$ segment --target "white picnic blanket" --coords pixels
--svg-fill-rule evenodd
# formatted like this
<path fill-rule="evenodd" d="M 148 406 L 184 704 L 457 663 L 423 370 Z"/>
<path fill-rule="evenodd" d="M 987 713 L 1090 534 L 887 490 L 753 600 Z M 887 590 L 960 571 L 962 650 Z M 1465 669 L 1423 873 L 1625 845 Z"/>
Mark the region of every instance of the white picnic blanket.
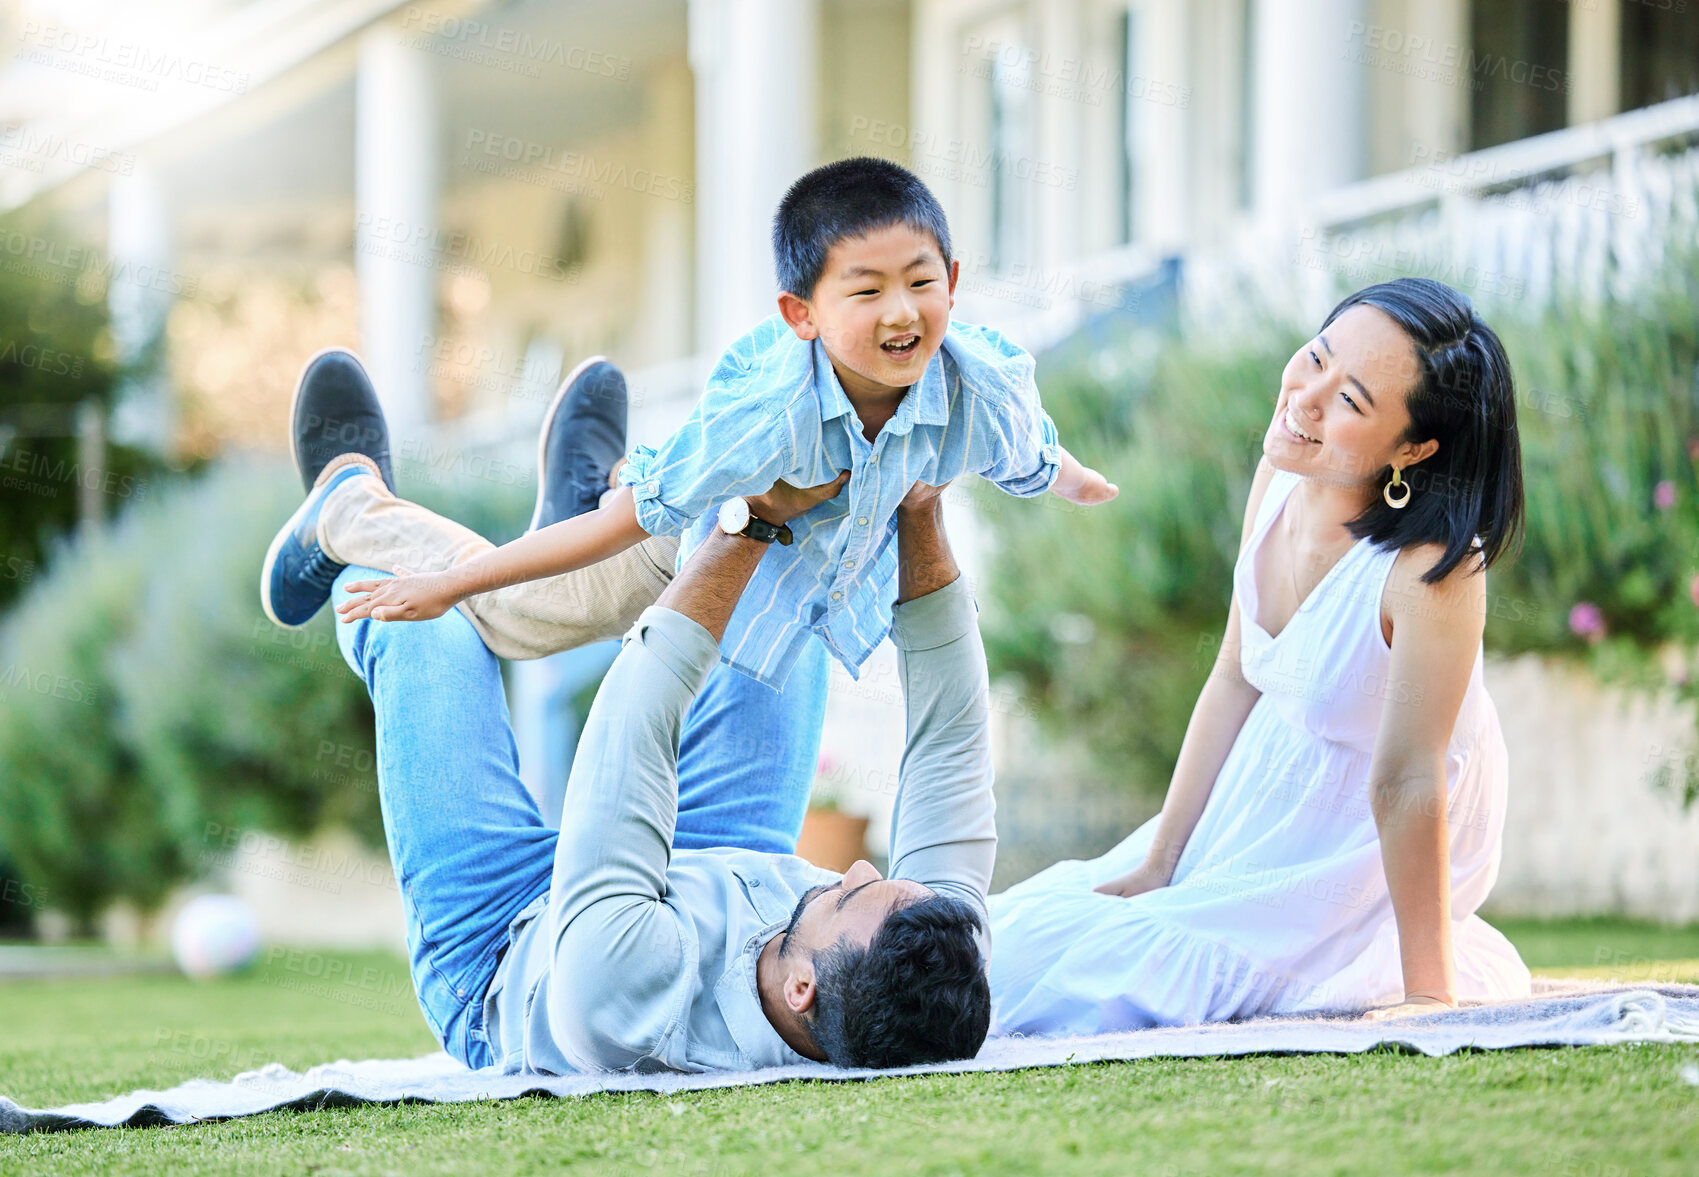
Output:
<path fill-rule="evenodd" d="M 826 1081 L 869 1080 L 892 1075 L 994 1071 L 1140 1058 L 1362 1052 L 1385 1046 L 1436 1057 L 1467 1049 L 1606 1045 L 1647 1042 L 1699 1042 L 1699 986 L 1537 981 L 1534 998 L 1386 1021 L 1351 1015 L 1266 1018 L 1080 1037 L 990 1039 L 974 1060 L 886 1071 L 850 1070 L 814 1063 L 749 1072 L 631 1074 L 505 1075 L 494 1069 L 471 1071 L 442 1052 L 405 1060 L 336 1061 L 297 1073 L 275 1063 L 225 1081 L 195 1079 L 164 1091 L 141 1090 L 103 1101 L 34 1111 L 0 1096 L 0 1131 L 23 1132 L 102 1127 L 143 1127 L 245 1116 L 278 1109 L 310 1110 L 350 1104 L 508 1099 L 537 1094 L 565 1097 L 604 1091 L 680 1092 L 801 1080 Z"/>

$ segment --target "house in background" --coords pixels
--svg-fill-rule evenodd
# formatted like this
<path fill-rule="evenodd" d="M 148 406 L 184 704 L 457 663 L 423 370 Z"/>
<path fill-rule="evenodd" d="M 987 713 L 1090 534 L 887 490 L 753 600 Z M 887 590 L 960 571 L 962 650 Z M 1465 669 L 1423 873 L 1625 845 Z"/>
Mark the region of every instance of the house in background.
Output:
<path fill-rule="evenodd" d="M 206 303 L 261 285 L 328 309 L 321 334 L 361 345 L 403 429 L 524 433 L 561 364 L 598 351 L 645 375 L 653 403 L 687 399 L 703 362 L 773 307 L 767 218 L 787 183 L 811 164 L 853 153 L 881 154 L 912 165 L 944 199 L 964 267 L 963 314 L 1014 327 L 1051 312 L 1059 323 L 1115 303 L 1114 287 L 1170 257 L 1220 247 L 1259 226 L 1297 224 L 1307 206 L 1337 190 L 1699 91 L 1699 14 L 1607 0 L 669 0 L 398 4 L 379 0 L 186 0 L 160 5 L 23 0 L 0 18 L 12 58 L 0 68 L 0 208 L 47 201 L 69 218 L 77 239 L 119 260 L 161 265 Z M 229 396 L 223 341 L 263 335 L 281 316 L 258 312 L 239 322 L 186 315 L 171 350 L 183 384 L 215 401 Z M 196 448 L 279 440 L 274 417 L 216 410 Z M 306 339 L 257 349 L 251 403 L 284 394 Z"/>
<path fill-rule="evenodd" d="M 404 477 L 478 477 L 492 454 L 526 465 L 536 425 L 560 375 L 583 355 L 605 353 L 632 373 L 634 441 L 654 441 L 682 419 L 718 350 L 774 308 L 768 219 L 785 186 L 810 165 L 851 154 L 882 154 L 912 166 L 943 199 L 963 269 L 958 315 L 1000 327 L 1036 349 L 1094 321 L 1130 322 L 1256 281 L 1318 299 L 1354 260 L 1320 249 L 1324 282 L 1305 281 L 1305 252 L 1349 233 L 1408 233 L 1497 251 L 1494 271 L 1521 280 L 1564 263 L 1546 228 L 1584 216 L 1610 236 L 1639 228 L 1585 203 L 1610 200 L 1637 166 L 1698 133 L 1699 13 L 1617 0 L 1027 0 L 371 0 L 191 0 L 136 6 L 121 0 L 20 0 L 0 16 L 0 209 L 50 207 L 66 227 L 55 264 L 108 267 L 117 346 L 133 356 L 162 339 L 167 369 L 134 381 L 113 431 L 183 455 L 285 445 L 286 404 L 302 358 L 328 343 L 356 346 L 371 367 L 396 429 Z M 837 680 L 827 747 L 856 764 L 854 803 L 872 812 L 876 841 L 891 798 L 901 725 L 892 666 L 877 662 L 859 685 Z M 565 668 L 523 670 L 516 705 L 541 791 L 558 790 L 560 750 L 545 751 Z M 1555 214 L 1508 207 L 1505 192 L 1556 183 L 1573 194 Z"/>

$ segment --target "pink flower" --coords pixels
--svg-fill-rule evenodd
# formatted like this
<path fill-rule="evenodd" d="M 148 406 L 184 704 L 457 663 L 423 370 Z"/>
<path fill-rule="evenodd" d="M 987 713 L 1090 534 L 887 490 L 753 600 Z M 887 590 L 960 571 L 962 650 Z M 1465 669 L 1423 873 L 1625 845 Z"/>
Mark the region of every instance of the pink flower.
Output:
<path fill-rule="evenodd" d="M 1666 479 L 1657 483 L 1654 489 L 1653 496 L 1654 505 L 1661 510 L 1668 510 L 1674 506 L 1676 501 L 1676 488 L 1674 482 Z"/>
<path fill-rule="evenodd" d="M 839 768 L 838 760 L 830 751 L 822 750 L 818 757 L 816 773 L 818 777 L 829 777 L 835 774 Z"/>
<path fill-rule="evenodd" d="M 1584 601 L 1576 604 L 1569 613 L 1569 627 L 1574 634 L 1590 641 L 1596 641 L 1605 634 L 1605 622 L 1602 612 L 1596 604 Z"/>

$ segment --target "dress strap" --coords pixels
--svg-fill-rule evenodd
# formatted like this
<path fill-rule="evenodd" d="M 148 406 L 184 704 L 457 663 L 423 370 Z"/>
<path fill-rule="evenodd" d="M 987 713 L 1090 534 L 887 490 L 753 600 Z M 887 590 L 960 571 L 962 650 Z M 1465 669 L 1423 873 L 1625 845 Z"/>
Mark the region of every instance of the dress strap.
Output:
<path fill-rule="evenodd" d="M 1246 553 L 1253 553 L 1259 545 L 1263 536 L 1289 496 L 1301 480 L 1300 476 L 1276 469 L 1259 506 L 1250 542 L 1246 548 Z"/>

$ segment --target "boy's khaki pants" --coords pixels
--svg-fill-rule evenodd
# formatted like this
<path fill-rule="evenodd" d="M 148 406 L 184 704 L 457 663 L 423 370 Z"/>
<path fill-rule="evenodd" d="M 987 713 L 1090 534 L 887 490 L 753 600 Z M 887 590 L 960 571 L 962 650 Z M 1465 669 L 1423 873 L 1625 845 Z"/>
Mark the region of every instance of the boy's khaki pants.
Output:
<path fill-rule="evenodd" d="M 673 578 L 679 542 L 675 537 L 651 537 L 632 548 L 586 568 L 469 597 L 458 605 L 493 653 L 507 659 L 532 659 L 623 635 Z M 319 544 L 334 561 L 391 572 L 430 573 L 445 571 L 496 546 L 471 530 L 391 493 L 376 476 L 350 478 L 332 492 L 321 509 L 318 531 Z"/>

